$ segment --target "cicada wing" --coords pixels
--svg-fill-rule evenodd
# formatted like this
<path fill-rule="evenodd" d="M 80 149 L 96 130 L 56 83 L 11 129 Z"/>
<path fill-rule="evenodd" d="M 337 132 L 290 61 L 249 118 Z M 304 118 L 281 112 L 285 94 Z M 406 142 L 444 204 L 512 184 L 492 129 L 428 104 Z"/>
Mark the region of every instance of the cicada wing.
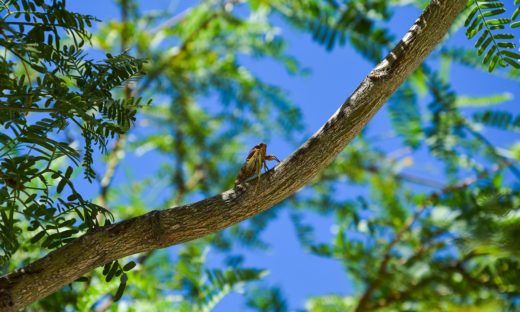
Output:
<path fill-rule="evenodd" d="M 243 182 L 257 173 L 258 169 L 258 163 L 259 159 L 261 162 L 261 156 L 258 149 L 256 147 L 252 149 L 247 158 L 246 161 L 240 170 L 235 181 L 235 185 L 239 184 Z"/>

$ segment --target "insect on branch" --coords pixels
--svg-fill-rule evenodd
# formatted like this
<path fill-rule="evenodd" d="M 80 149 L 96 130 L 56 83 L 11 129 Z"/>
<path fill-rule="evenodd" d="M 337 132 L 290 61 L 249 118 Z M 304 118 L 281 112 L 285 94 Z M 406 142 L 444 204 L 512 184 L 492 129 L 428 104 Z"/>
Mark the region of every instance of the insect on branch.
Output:
<path fill-rule="evenodd" d="M 271 155 L 267 155 L 266 150 L 268 146 L 264 143 L 260 143 L 252 148 L 248 155 L 244 164 L 240 170 L 237 177 L 235 181 L 235 186 L 241 183 L 246 181 L 252 177 L 257 176 L 257 181 L 255 191 L 256 192 L 260 179 L 262 168 L 266 171 L 270 170 L 267 165 L 267 160 L 274 160 L 280 163 L 280 160 L 275 156 Z"/>

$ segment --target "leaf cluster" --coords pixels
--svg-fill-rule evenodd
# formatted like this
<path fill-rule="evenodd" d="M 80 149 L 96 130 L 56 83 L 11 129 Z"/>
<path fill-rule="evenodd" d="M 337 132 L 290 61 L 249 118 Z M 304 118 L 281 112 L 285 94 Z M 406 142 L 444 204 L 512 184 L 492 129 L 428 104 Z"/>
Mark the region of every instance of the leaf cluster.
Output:
<path fill-rule="evenodd" d="M 315 41 L 325 46 L 327 50 L 331 50 L 337 45 L 343 46 L 348 42 L 358 51 L 374 62 L 381 60 L 385 51 L 378 48 L 380 46 L 390 47 L 393 37 L 387 29 L 380 24 L 389 20 L 391 16 L 389 8 L 385 1 L 377 0 L 349 1 L 333 1 L 275 1 L 270 4 L 294 25 L 310 33 Z"/>
<path fill-rule="evenodd" d="M 482 63 L 488 65 L 488 69 L 491 73 L 498 63 L 501 67 L 511 66 L 519 70 L 520 66 L 520 55 L 516 50 L 518 38 L 511 32 L 516 28 L 520 27 L 520 22 L 518 18 L 520 14 L 520 1 L 515 0 L 513 5 L 518 6 L 509 17 L 507 10 L 503 2 L 499 0 L 473 0 L 470 9 L 469 13 L 464 24 L 466 28 L 466 36 L 470 39 L 478 35 L 478 38 L 475 44 L 479 56 L 484 55 Z"/>
<path fill-rule="evenodd" d="M 29 244 L 41 243 L 42 247 L 52 249 L 60 246 L 72 239 L 80 232 L 100 225 L 98 217 L 110 218 L 110 214 L 103 208 L 85 200 L 73 181 L 73 173 L 81 164 L 86 179 L 92 181 L 96 176 L 93 168 L 95 145 L 105 152 L 109 140 L 126 132 L 134 122 L 141 100 L 133 97 L 115 99 L 111 91 L 141 73 L 145 61 L 131 57 L 125 53 L 117 56 L 107 55 L 106 59 L 97 61 L 87 59 L 84 50 L 90 39 L 88 29 L 96 19 L 91 16 L 68 11 L 65 1 L 21 0 L 11 0 L 0 3 L 0 46 L 3 52 L 0 56 L 0 124 L 3 128 L 0 138 L 0 182 L 3 186 L 0 192 L 0 206 L 2 221 L 1 243 L 2 257 L 5 262 L 19 246 L 20 220 L 29 222 L 28 230 L 36 231 Z M 64 171 L 58 168 L 67 162 L 71 162 Z M 83 140 L 77 141 L 78 136 Z"/>

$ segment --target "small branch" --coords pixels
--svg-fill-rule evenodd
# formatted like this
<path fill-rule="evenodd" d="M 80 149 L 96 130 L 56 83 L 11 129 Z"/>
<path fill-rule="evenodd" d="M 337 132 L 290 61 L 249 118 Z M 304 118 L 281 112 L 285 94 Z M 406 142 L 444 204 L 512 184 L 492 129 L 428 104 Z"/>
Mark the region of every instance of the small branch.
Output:
<path fill-rule="evenodd" d="M 367 305 L 367 310 L 365 311 L 370 311 L 386 307 L 397 301 L 401 301 L 405 300 L 410 297 L 420 289 L 425 287 L 436 280 L 434 276 L 430 276 L 423 279 L 416 283 L 411 285 L 405 290 L 392 293 L 385 298 L 375 301 L 377 302 L 372 302 Z"/>
<path fill-rule="evenodd" d="M 164 64 L 171 64 L 181 55 L 186 51 L 190 43 L 195 40 L 198 34 L 209 26 L 210 22 L 218 16 L 218 13 L 213 13 L 200 25 L 198 29 L 194 30 L 183 42 L 177 51 L 177 53 L 173 54 Z M 155 80 L 166 67 L 167 66 L 157 66 L 156 68 L 148 72 L 146 79 L 141 86 L 138 93 L 140 93 L 147 89 L 151 83 Z"/>
<path fill-rule="evenodd" d="M 513 175 L 519 180 L 520 180 L 520 170 L 511 162 L 505 157 L 499 153 L 497 151 L 493 144 L 483 135 L 480 133 L 472 129 L 469 125 L 465 125 L 465 129 L 466 129 L 475 137 L 483 143 L 498 160 L 501 164 L 504 164 L 509 163 L 508 167 Z"/>
<path fill-rule="evenodd" d="M 361 168 L 362 169 L 369 172 L 373 174 L 389 174 L 395 179 L 401 181 L 407 182 L 432 188 L 436 189 L 440 189 L 444 187 L 444 184 L 435 180 L 432 180 L 427 178 L 406 173 L 386 172 L 384 168 L 374 164 L 369 165 Z M 333 175 L 324 174 L 320 176 L 320 181 L 328 181 L 335 180 L 337 176 Z"/>
<path fill-rule="evenodd" d="M 0 308 L 7 312 L 16 311 L 52 293 L 86 273 L 110 261 L 134 254 L 171 246 L 206 236 L 255 216 L 297 192 L 327 167 L 348 144 L 355 138 L 395 91 L 424 60 L 429 53 L 442 41 L 456 17 L 466 4 L 467 0 L 433 0 L 400 42 L 380 64 L 364 79 L 353 93 L 329 120 L 296 151 L 276 167 L 265 174 L 258 184 L 255 193 L 254 187 L 246 183 L 217 195 L 192 204 L 152 212 L 91 231 L 23 268 L 0 278 Z"/>
<path fill-rule="evenodd" d="M 171 17 L 156 27 L 150 30 L 150 35 L 153 35 L 152 36 L 156 34 L 160 31 L 166 28 L 172 27 L 179 23 L 180 22 L 189 14 L 193 11 L 193 10 L 192 6 L 179 13 Z M 224 2 L 224 7 L 227 3 L 234 4 L 240 1 L 238 0 L 230 0 L 225 3 Z"/>
<path fill-rule="evenodd" d="M 194 41 L 200 33 L 206 29 L 213 20 L 219 16 L 219 12 L 213 12 L 202 22 L 200 26 L 191 32 L 188 36 L 182 43 L 176 53 L 172 55 L 169 59 L 164 62 L 164 64 L 173 64 L 174 61 L 188 49 L 190 43 Z M 140 94 L 146 90 L 149 86 L 161 73 L 167 66 L 158 66 L 154 69 L 150 70 L 147 74 L 147 76 L 143 83 L 138 90 L 137 93 Z"/>
<path fill-rule="evenodd" d="M 423 177 L 401 172 L 402 173 L 394 173 L 395 179 L 400 180 L 412 183 L 419 185 L 425 186 L 438 189 L 440 189 L 445 185 L 440 182 L 426 178 Z M 371 165 L 366 168 L 366 170 L 372 173 L 381 173 L 382 169 L 376 165 Z"/>
<path fill-rule="evenodd" d="M 100 196 L 99 200 L 102 207 L 107 207 L 108 194 L 110 186 L 114 177 L 117 168 L 122 158 L 122 152 L 124 145 L 126 141 L 126 134 L 122 134 L 117 138 L 109 155 L 105 172 L 103 176 L 100 181 Z"/>
<path fill-rule="evenodd" d="M 183 166 L 185 161 L 185 154 L 183 150 L 184 139 L 184 135 L 182 130 L 178 127 L 176 127 L 175 132 L 174 152 L 175 154 L 175 171 L 173 177 L 174 185 L 175 183 L 177 193 L 174 201 L 174 205 L 179 205 L 182 201 L 185 195 L 187 190 L 186 185 Z"/>
<path fill-rule="evenodd" d="M 407 266 L 413 263 L 418 260 L 426 254 L 428 253 L 446 246 L 446 241 L 436 241 L 438 242 L 429 243 L 428 245 L 424 244 L 421 244 L 415 251 L 412 255 L 399 261 L 399 265 L 406 266 Z"/>
<path fill-rule="evenodd" d="M 174 26 L 185 18 L 185 17 L 194 9 L 190 7 L 181 12 L 176 15 L 173 16 L 165 21 L 161 24 L 154 28 L 150 30 L 150 34 L 151 36 L 155 35 L 162 30 L 166 28 L 169 28 Z"/>
<path fill-rule="evenodd" d="M 52 108 L 43 108 L 23 107 L 18 107 L 4 106 L 0 106 L 0 111 L 2 110 L 11 111 L 30 112 L 46 112 L 44 113 L 53 112 L 57 112 L 57 110 Z"/>
<path fill-rule="evenodd" d="M 421 185 L 433 188 L 441 188 L 443 184 L 440 182 L 431 179 L 406 173 L 399 173 L 397 176 L 398 179 L 419 185 Z"/>

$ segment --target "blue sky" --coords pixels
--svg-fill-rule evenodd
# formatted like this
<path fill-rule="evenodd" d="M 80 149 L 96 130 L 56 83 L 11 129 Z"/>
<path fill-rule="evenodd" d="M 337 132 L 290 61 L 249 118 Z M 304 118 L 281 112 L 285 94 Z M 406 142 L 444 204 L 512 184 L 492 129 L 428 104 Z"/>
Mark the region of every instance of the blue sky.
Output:
<path fill-rule="evenodd" d="M 288 75 L 281 66 L 269 61 L 247 61 L 247 65 L 265 81 L 282 87 L 287 90 L 289 97 L 303 112 L 307 134 L 312 134 L 330 117 L 373 67 L 348 46 L 335 48 L 330 53 L 312 40 L 310 35 L 299 32 L 281 23 L 283 37 L 289 42 L 288 52 L 299 60 L 302 66 L 310 70 L 310 75 L 304 77 Z M 310 255 L 304 252 L 297 241 L 293 227 L 285 210 L 265 231 L 263 238 L 272 245 L 268 253 L 254 253 L 246 252 L 247 258 L 245 265 L 268 268 L 271 273 L 266 279 L 268 283 L 281 287 L 288 300 L 290 309 L 303 308 L 305 299 L 311 296 L 330 294 L 353 294 L 353 286 L 346 276 L 339 262 Z M 506 92 L 513 92 L 514 99 L 500 108 L 519 113 L 517 101 L 520 95 L 520 89 L 517 83 L 461 66 L 453 65 L 452 70 L 452 84 L 456 92 L 475 96 Z M 68 1 L 70 8 L 79 12 L 93 15 L 104 21 L 119 19 L 120 13 L 111 2 L 100 0 Z M 397 10 L 391 24 L 399 38 L 421 13 L 408 5 Z M 155 0 L 153 1 L 141 1 L 144 9 L 164 10 L 170 8 L 174 12 L 178 12 L 198 1 L 183 1 Z M 390 129 L 387 113 L 383 108 L 369 124 L 370 133 L 384 133 Z M 292 153 L 293 147 L 279 138 L 273 138 L 269 145 L 269 151 L 282 159 Z M 243 311 L 241 295 L 234 294 L 227 297 L 217 307 L 216 311 Z M 498 130 L 484 132 L 489 139 L 505 148 L 520 137 L 514 137 Z M 319 236 L 325 240 L 330 240 L 331 221 L 321 217 L 309 216 L 317 227 Z M 430 160 L 425 158 L 414 160 L 425 163 L 415 167 L 412 173 L 429 176 L 436 171 Z M 471 44 L 460 32 L 449 42 L 467 46 Z M 395 150 L 399 148 L 398 142 L 390 140 L 382 147 L 389 150 Z M 133 166 L 132 161 L 140 161 L 133 157 L 124 166 Z M 124 174 L 119 170 L 118 174 L 120 178 Z M 217 262 L 217 257 L 209 259 Z"/>

